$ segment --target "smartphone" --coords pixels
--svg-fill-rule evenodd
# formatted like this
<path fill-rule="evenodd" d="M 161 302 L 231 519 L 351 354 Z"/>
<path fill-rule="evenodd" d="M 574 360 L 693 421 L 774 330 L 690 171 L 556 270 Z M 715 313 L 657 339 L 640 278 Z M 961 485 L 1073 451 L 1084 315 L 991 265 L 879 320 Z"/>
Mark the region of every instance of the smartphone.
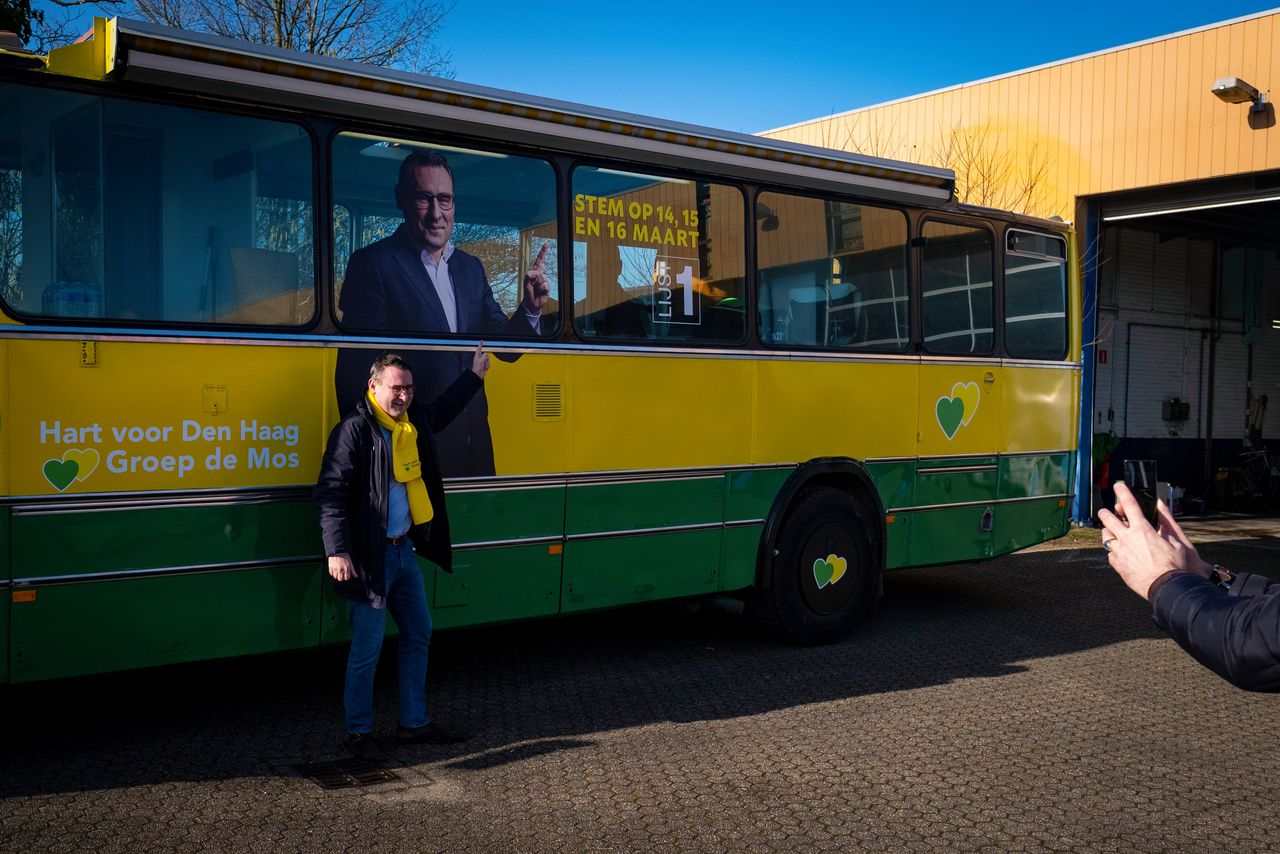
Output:
<path fill-rule="evenodd" d="M 1158 528 L 1159 522 L 1157 511 L 1157 477 L 1156 460 L 1126 460 L 1124 464 L 1125 468 L 1125 481 L 1137 500 L 1148 523 Z"/>

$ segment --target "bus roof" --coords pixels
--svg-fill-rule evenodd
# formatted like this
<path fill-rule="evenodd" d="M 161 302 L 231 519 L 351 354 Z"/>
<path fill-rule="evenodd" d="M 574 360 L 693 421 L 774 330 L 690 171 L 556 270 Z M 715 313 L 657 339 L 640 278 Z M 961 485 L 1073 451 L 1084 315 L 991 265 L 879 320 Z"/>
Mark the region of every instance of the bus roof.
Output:
<path fill-rule="evenodd" d="M 95 19 L 93 35 L 49 54 L 49 71 L 96 79 L 114 78 L 355 119 L 376 120 L 537 145 L 563 151 L 703 171 L 766 183 L 808 187 L 926 206 L 942 206 L 953 198 L 956 177 L 950 170 L 725 131 L 549 99 L 123 19 Z"/>

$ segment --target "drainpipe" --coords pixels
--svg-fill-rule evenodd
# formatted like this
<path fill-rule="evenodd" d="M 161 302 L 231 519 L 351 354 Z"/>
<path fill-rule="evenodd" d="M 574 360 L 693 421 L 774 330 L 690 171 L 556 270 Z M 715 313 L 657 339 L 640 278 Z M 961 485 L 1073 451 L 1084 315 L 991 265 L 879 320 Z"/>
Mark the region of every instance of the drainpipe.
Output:
<path fill-rule="evenodd" d="M 1211 270 L 1211 291 L 1209 329 L 1208 371 L 1205 415 L 1203 473 L 1207 493 L 1211 494 L 1213 486 L 1212 444 L 1216 362 L 1216 344 L 1219 337 L 1219 304 L 1221 297 L 1221 283 L 1222 249 L 1220 241 L 1214 241 L 1214 258 Z"/>

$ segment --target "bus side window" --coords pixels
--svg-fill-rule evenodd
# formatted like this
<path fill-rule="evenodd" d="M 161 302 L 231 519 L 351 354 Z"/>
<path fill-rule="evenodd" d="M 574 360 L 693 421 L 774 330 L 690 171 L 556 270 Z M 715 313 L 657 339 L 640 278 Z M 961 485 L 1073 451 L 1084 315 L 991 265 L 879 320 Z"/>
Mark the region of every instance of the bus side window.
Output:
<path fill-rule="evenodd" d="M 758 270 L 759 334 L 765 345 L 901 351 L 910 341 L 910 311 L 906 261 L 907 223 L 900 211 L 828 199 L 767 192 L 760 194 L 756 206 Z"/>
<path fill-rule="evenodd" d="M 1011 229 L 1006 236 L 1004 288 L 1004 340 L 1007 354 L 1016 358 L 1043 359 L 1061 359 L 1066 355 L 1067 338 L 1065 241 L 1058 237 Z"/>
<path fill-rule="evenodd" d="M 923 333 L 924 345 L 929 352 L 943 354 L 990 354 L 993 344 L 992 235 L 985 229 L 929 220 L 923 224 L 922 234 L 925 239 L 921 270 Z"/>
<path fill-rule="evenodd" d="M 344 132 L 335 137 L 332 148 L 334 199 L 334 304 L 340 325 L 352 333 L 430 336 L 454 334 L 492 338 L 554 338 L 560 324 L 558 223 L 555 168 L 545 159 L 439 142 Z M 524 279 L 537 264 L 550 288 L 549 301 L 530 322 L 522 304 Z M 420 288 L 433 286 L 430 270 L 443 260 L 450 273 L 451 309 L 433 298 L 421 299 Z M 424 231 L 423 221 L 436 223 Z"/>
<path fill-rule="evenodd" d="M 576 328 L 584 338 L 734 344 L 745 339 L 744 282 L 745 260 L 741 191 L 736 187 L 688 179 L 645 175 L 583 165 L 573 170 L 572 185 L 575 244 L 573 308 Z"/>
<path fill-rule="evenodd" d="M 18 165 L 0 186 L 0 209 L 17 218 L 24 238 L 17 270 L 9 270 L 3 296 L 8 307 L 19 314 L 80 322 L 98 319 L 157 323 L 301 325 L 313 315 L 315 282 L 312 207 L 312 151 L 310 135 L 299 125 L 201 109 L 2 83 L 0 98 L 15 114 L 0 127 L 0 149 Z"/>

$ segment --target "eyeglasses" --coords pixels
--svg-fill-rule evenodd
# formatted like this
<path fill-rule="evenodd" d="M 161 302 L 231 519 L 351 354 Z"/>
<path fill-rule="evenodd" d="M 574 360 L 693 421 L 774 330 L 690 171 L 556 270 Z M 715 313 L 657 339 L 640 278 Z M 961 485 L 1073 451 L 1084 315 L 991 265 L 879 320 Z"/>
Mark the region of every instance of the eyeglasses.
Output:
<path fill-rule="evenodd" d="M 443 211 L 447 211 L 452 209 L 454 205 L 454 195 L 448 193 L 434 194 L 423 191 L 413 191 L 410 195 L 417 206 L 421 208 L 428 208 L 434 203 L 439 210 Z"/>
<path fill-rule="evenodd" d="M 412 385 L 394 385 L 390 386 L 383 386 L 390 390 L 394 396 L 398 396 L 402 395 L 408 397 L 414 394 L 415 387 Z"/>

